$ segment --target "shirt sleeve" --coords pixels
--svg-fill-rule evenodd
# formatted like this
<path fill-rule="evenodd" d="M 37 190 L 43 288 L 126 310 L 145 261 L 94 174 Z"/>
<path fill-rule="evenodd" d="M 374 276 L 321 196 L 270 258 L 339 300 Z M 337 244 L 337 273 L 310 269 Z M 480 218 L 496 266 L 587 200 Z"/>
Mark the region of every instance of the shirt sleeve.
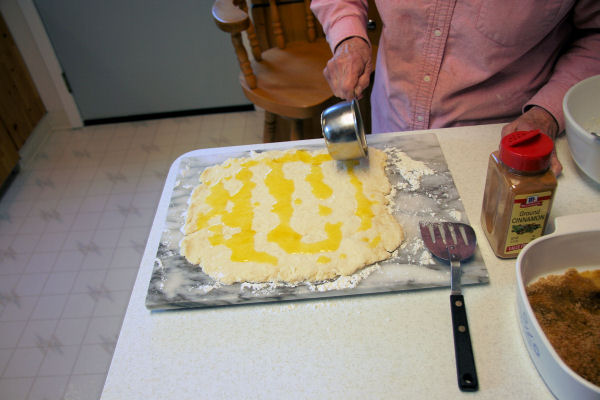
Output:
<path fill-rule="evenodd" d="M 367 34 L 367 24 L 368 0 L 313 0 L 311 3 L 311 9 L 323 27 L 327 41 L 333 53 L 338 44 L 345 39 L 353 36 L 357 36 L 362 38 L 370 44 Z"/>
<path fill-rule="evenodd" d="M 576 3 L 571 17 L 574 25 L 573 39 L 565 50 L 564 54 L 559 58 L 555 66 L 554 71 L 550 79 L 530 100 L 524 107 L 525 109 L 533 105 L 539 106 L 550 112 L 556 120 L 559 126 L 559 133 L 565 129 L 564 115 L 562 105 L 563 98 L 567 91 L 576 83 L 591 76 L 600 74 L 600 0 L 581 0 Z"/>

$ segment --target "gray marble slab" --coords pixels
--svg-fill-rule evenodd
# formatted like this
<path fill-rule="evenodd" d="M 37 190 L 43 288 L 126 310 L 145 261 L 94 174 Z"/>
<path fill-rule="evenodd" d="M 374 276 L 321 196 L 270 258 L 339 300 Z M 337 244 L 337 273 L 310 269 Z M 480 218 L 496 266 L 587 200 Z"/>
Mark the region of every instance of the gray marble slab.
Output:
<path fill-rule="evenodd" d="M 204 168 L 222 162 L 231 157 L 245 157 L 254 152 L 277 149 L 297 148 L 312 149 L 322 148 L 325 144 L 320 139 L 304 141 L 198 150 L 179 157 L 173 164 L 165 188 L 170 200 L 147 294 L 146 307 L 153 310 L 164 309 L 190 308 L 331 297 L 337 296 L 407 291 L 445 287 L 450 285 L 449 265 L 432 257 L 422 242 L 418 228 L 418 221 L 453 221 L 469 223 L 459 195 L 435 134 L 392 134 L 368 135 L 368 146 L 386 150 L 390 156 L 386 171 L 394 189 L 392 193 L 392 210 L 405 232 L 405 241 L 390 259 L 365 268 L 352 276 L 330 281 L 292 285 L 271 283 L 263 284 L 241 283 L 230 285 L 220 284 L 204 273 L 200 267 L 189 263 L 180 255 L 179 243 L 183 236 L 182 229 L 190 194 L 199 181 L 199 175 Z M 462 283 L 466 285 L 487 283 L 490 279 L 478 247 L 473 258 L 462 265 Z M 410 171 L 415 162 L 423 162 L 433 173 L 419 178 L 419 169 Z"/>

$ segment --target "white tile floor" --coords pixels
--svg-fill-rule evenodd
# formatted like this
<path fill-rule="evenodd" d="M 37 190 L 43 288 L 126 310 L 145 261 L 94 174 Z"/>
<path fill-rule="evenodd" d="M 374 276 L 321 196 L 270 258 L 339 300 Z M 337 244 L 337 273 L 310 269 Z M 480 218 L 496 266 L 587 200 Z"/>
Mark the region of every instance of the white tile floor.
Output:
<path fill-rule="evenodd" d="M 166 174 L 173 160 L 183 153 L 194 149 L 256 143 L 262 140 L 263 113 L 256 111 L 87 127 L 82 129 L 52 132 L 31 160 L 22 160 L 21 171 L 0 200 L 0 399 L 14 400 L 57 399 L 81 400 L 99 398 L 110 363 Z"/>

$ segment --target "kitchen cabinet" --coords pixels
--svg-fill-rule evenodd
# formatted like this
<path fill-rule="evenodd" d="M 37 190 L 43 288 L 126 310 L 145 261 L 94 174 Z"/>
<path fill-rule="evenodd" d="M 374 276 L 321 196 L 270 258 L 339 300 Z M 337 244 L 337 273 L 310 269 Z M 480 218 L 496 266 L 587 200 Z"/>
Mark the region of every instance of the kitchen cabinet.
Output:
<path fill-rule="evenodd" d="M 23 60 L 2 16 L 0 14 L 0 184 L 1 186 L 17 165 L 19 158 L 19 151 L 33 130 L 46 112 L 45 108 Z"/>
<path fill-rule="evenodd" d="M 10 175 L 13 170 L 17 164 L 19 159 L 19 155 L 15 145 L 10 136 L 6 130 L 3 124 L 0 124 L 0 187 Z"/>

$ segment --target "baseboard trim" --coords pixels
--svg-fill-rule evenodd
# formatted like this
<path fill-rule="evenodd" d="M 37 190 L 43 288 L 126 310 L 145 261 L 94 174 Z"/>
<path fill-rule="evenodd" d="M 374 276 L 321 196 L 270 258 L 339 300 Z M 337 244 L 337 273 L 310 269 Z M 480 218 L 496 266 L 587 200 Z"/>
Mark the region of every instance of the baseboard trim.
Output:
<path fill-rule="evenodd" d="M 110 117 L 106 118 L 88 119 L 84 120 L 84 125 L 89 126 L 94 125 L 129 122 L 170 118 L 221 113 L 226 113 L 250 111 L 256 110 L 252 104 L 248 104 L 246 105 L 240 105 L 220 107 L 198 109 L 177 111 L 141 114 L 126 116 Z"/>
<path fill-rule="evenodd" d="M 10 186 L 15 179 L 15 178 L 20 170 L 20 164 L 18 163 L 13 169 L 7 178 L 0 185 L 0 200 L 2 199 Z"/>
<path fill-rule="evenodd" d="M 53 129 L 53 117 L 52 113 L 46 113 L 38 123 L 29 136 L 23 145 L 19 150 L 19 155 L 22 162 L 26 165 L 35 158 L 35 157 L 44 143 L 48 140 Z"/>
<path fill-rule="evenodd" d="M 48 117 L 51 130 L 65 130 L 77 128 L 81 128 L 83 125 L 76 126 L 72 124 L 66 112 L 62 110 L 58 111 L 54 111 L 48 112 Z"/>

